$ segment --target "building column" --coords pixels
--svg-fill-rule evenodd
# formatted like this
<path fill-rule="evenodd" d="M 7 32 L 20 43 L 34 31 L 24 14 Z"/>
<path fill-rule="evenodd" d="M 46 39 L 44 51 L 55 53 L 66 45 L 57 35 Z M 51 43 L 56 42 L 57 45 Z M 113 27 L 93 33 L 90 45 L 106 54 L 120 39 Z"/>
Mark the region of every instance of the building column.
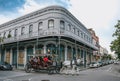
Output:
<path fill-rule="evenodd" d="M 76 50 L 76 59 L 78 59 L 78 53 L 77 46 L 75 50 Z"/>
<path fill-rule="evenodd" d="M 71 60 L 73 60 L 73 47 L 71 47 Z"/>
<path fill-rule="evenodd" d="M 44 54 L 46 54 L 46 45 L 44 45 Z"/>
<path fill-rule="evenodd" d="M 36 54 L 35 47 L 35 43 L 33 46 L 33 54 Z M 26 49 L 26 51 L 27 51 L 27 50 Z"/>
<path fill-rule="evenodd" d="M 67 48 L 67 44 L 65 47 L 65 62 L 67 59 L 67 50 L 68 52 Z"/>
<path fill-rule="evenodd" d="M 27 47 L 25 45 L 24 52 L 24 68 L 27 62 Z"/>

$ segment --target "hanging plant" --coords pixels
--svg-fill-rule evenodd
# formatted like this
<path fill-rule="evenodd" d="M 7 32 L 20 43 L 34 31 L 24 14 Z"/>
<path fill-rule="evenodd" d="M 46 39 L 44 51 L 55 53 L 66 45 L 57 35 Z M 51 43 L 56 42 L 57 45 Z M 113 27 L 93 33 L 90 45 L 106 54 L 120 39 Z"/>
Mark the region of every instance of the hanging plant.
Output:
<path fill-rule="evenodd" d="M 8 38 L 12 37 L 11 34 L 8 34 Z"/>

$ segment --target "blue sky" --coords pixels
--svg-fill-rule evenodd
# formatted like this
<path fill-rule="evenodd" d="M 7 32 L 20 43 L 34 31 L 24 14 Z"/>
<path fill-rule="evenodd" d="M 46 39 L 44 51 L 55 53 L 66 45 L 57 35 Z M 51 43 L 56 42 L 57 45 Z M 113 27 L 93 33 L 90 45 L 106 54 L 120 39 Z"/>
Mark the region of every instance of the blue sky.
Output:
<path fill-rule="evenodd" d="M 113 39 L 112 35 L 115 30 L 114 31 L 114 26 L 117 22 L 117 20 L 120 20 L 120 0 L 0 0 L 0 24 L 4 23 L 8 21 L 16 18 L 29 13 L 40 9 L 50 5 L 58 5 L 62 6 L 66 8 L 81 22 L 88 28 L 93 28 L 95 31 L 97 36 L 99 37 L 100 41 L 100 45 L 108 49 L 109 53 L 110 51 L 109 47 L 110 43 Z"/>
<path fill-rule="evenodd" d="M 25 0 L 0 0 L 0 11 L 2 11 L 1 15 L 2 14 L 8 12 L 16 12 L 18 8 L 22 7 L 25 3 Z"/>

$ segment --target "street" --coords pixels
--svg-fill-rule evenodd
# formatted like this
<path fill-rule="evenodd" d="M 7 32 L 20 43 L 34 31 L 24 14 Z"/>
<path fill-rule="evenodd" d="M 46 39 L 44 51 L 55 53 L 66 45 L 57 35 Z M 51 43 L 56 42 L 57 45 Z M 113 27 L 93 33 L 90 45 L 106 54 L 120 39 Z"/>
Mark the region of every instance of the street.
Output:
<path fill-rule="evenodd" d="M 73 75 L 57 74 L 53 74 L 49 75 L 46 73 L 35 72 L 29 73 L 25 73 L 24 71 L 20 71 L 18 70 L 19 71 L 14 70 L 16 71 L 0 71 L 0 81 L 40 81 L 44 80 L 48 81 L 46 80 L 51 81 L 120 81 L 120 73 L 114 72 L 112 68 L 115 66 L 118 66 L 113 64 L 112 64 L 110 65 L 104 66 L 102 67 L 89 69 L 81 71 L 80 71 L 79 75 Z"/>

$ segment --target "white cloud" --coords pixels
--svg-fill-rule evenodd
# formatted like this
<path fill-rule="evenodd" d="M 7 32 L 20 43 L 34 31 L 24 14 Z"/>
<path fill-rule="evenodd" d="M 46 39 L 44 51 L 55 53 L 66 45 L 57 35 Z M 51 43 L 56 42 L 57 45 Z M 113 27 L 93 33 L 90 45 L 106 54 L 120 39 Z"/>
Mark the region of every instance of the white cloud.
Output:
<path fill-rule="evenodd" d="M 111 26 L 111 22 L 114 21 L 113 18 L 114 20 L 117 14 L 119 9 L 117 8 L 119 8 L 118 5 L 119 1 L 118 3 L 119 0 L 76 0 L 78 1 L 74 0 L 70 0 L 72 6 L 71 6 L 69 10 L 70 10 L 73 15 L 77 17 L 76 18 L 80 20 L 87 28 L 93 28 L 95 31 L 97 35 L 100 39 L 100 44 L 105 47 L 110 51 L 109 46 L 112 39 L 111 38 L 112 33 L 111 33 L 113 30 L 113 26 Z M 107 33 L 104 32 L 106 31 Z M 105 34 L 102 34 L 103 33 Z M 103 36 L 104 35 L 106 36 Z"/>
<path fill-rule="evenodd" d="M 5 15 L 0 15 L 0 24 L 2 24 L 6 22 L 11 20 L 12 18 L 4 16 Z"/>
<path fill-rule="evenodd" d="M 26 14 L 30 13 L 31 12 L 35 11 L 48 6 L 51 5 L 58 5 L 65 6 L 61 3 L 59 3 L 55 0 L 50 0 L 49 2 L 45 1 L 42 2 L 41 0 L 41 2 L 33 0 L 26 0 L 25 5 L 24 3 L 23 7 L 18 9 L 18 12 L 23 15 Z M 69 2 L 66 0 L 61 0 L 62 2 L 67 4 L 68 5 L 67 3 Z"/>
<path fill-rule="evenodd" d="M 26 0 L 26 3 L 23 5 L 24 6 L 17 11 L 21 14 L 27 14 L 31 12 L 35 11 L 46 6 L 48 6 L 48 4 L 47 3 L 42 5 L 41 5 L 35 1 L 33 0 Z"/>
<path fill-rule="evenodd" d="M 72 5 L 70 9 L 70 11 L 74 14 L 75 14 L 76 17 L 80 20 L 88 27 L 94 27 L 95 29 L 99 29 L 97 28 L 101 29 L 103 27 L 107 29 L 108 29 L 108 26 L 112 18 L 116 15 L 118 7 L 118 3 L 117 0 L 77 0 L 79 1 L 74 0 L 70 0 L 70 1 Z"/>

